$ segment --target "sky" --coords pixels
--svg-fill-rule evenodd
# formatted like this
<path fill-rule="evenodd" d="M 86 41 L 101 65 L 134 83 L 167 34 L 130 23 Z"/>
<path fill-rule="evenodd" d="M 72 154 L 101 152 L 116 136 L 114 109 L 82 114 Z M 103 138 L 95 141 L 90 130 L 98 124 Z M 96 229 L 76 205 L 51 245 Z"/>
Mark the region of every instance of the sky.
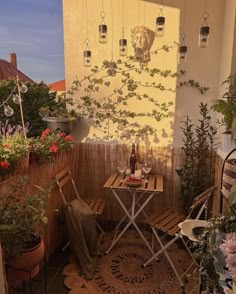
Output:
<path fill-rule="evenodd" d="M 63 36 L 62 4 L 62 0 L 0 0 L 0 58 L 9 61 L 9 54 L 15 52 L 17 56 L 17 65 L 18 69 L 37 82 L 43 81 L 48 84 L 59 80 L 64 79 L 64 59 Z"/>

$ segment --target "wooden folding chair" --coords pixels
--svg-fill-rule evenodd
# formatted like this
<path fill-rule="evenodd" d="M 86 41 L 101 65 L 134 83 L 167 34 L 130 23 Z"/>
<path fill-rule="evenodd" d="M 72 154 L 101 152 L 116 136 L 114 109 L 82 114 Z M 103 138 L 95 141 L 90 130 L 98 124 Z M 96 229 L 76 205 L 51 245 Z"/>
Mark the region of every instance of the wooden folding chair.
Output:
<path fill-rule="evenodd" d="M 179 281 L 182 288 L 184 289 L 184 284 L 182 278 L 190 269 L 194 263 L 198 265 L 195 260 L 189 248 L 187 243 L 184 239 L 182 233 L 181 235 L 179 224 L 185 220 L 192 219 L 193 213 L 198 209 L 197 215 L 194 219 L 198 220 L 201 216 L 205 210 L 205 219 L 207 219 L 208 202 L 215 188 L 216 187 L 211 187 L 205 191 L 195 198 L 191 206 L 187 215 L 184 214 L 171 209 L 166 209 L 160 213 L 151 215 L 145 222 L 152 228 L 153 235 L 158 242 L 161 247 L 161 249 L 157 252 L 143 264 L 144 268 L 146 266 L 155 259 L 163 252 L 168 260 L 176 276 Z M 179 239 L 181 239 L 184 245 L 193 261 L 191 265 L 187 269 L 181 276 L 179 274 L 167 251 L 168 247 Z M 164 245 L 157 231 L 165 233 L 163 237 L 167 235 L 173 238 Z"/>
<path fill-rule="evenodd" d="M 81 199 L 80 197 L 72 175 L 71 171 L 69 167 L 67 167 L 64 169 L 55 176 L 58 187 L 64 204 L 67 205 L 68 203 L 64 194 L 63 189 L 67 183 L 71 183 L 73 188 L 74 193 L 76 197 L 76 198 Z M 100 233 L 97 245 L 99 245 L 99 244 L 104 233 L 104 231 L 96 219 L 97 217 L 102 215 L 105 207 L 105 201 L 102 199 L 97 199 L 95 200 L 90 200 L 86 202 L 89 207 L 91 210 L 95 218 L 96 225 Z M 71 243 L 67 243 L 65 247 L 64 245 L 63 250 Z"/>

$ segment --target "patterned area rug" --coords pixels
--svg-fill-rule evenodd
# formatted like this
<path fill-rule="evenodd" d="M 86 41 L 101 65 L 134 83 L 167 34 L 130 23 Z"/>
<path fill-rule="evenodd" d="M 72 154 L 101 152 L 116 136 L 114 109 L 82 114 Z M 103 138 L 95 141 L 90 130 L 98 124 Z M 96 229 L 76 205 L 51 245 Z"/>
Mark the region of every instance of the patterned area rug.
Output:
<path fill-rule="evenodd" d="M 150 256 L 148 249 L 135 231 L 128 231 L 119 241 L 109 254 L 103 255 L 97 259 L 97 267 L 95 277 L 90 281 L 86 281 L 79 273 L 79 269 L 71 256 L 69 263 L 64 269 L 63 273 L 66 277 L 64 283 L 67 288 L 71 289 L 70 294 L 100 294 L 104 293 L 113 294 L 153 294 L 158 293 L 173 294 L 182 293 L 179 283 L 169 263 L 164 255 L 160 255 L 158 261 L 155 261 L 143 268 L 142 265 Z M 185 250 L 178 248 L 178 245 L 173 244 L 168 251 L 179 273 L 183 273 L 191 262 Z M 197 293 L 198 274 L 185 277 L 186 288 L 186 293 Z M 112 234 L 104 237 L 99 249 L 102 253 L 111 245 Z M 150 242 L 151 234 L 148 232 L 144 233 Z"/>

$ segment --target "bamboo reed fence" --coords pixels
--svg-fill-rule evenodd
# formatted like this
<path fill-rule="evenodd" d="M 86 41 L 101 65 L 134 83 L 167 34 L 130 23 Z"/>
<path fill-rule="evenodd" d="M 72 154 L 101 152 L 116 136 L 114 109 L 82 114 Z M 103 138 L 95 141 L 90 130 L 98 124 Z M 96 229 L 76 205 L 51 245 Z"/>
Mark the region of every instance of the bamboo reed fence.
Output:
<path fill-rule="evenodd" d="M 131 150 L 127 145 L 115 144 L 76 143 L 72 151 L 63 153 L 57 155 L 56 160 L 39 165 L 33 162 L 29 166 L 29 170 L 28 174 L 32 183 L 43 185 L 48 185 L 53 179 L 55 175 L 67 166 L 70 166 L 81 198 L 85 200 L 103 198 L 106 202 L 106 207 L 104 215 L 104 219 L 111 220 L 118 220 L 123 214 L 119 205 L 109 192 L 104 190 L 103 186 L 106 180 L 112 173 L 116 171 L 117 165 L 120 160 L 128 160 Z M 182 157 L 182 153 L 181 149 L 166 148 L 162 147 L 149 150 L 153 155 L 154 160 L 153 173 L 159 173 L 164 175 L 164 192 L 156 196 L 147 208 L 145 212 L 150 213 L 155 210 L 166 207 L 182 210 L 182 202 L 179 192 L 179 179 L 174 169 L 181 168 Z M 64 225 L 60 224 L 57 210 L 64 206 L 58 189 L 55 184 L 47 205 L 48 217 L 49 220 L 46 241 L 48 257 L 65 241 L 66 232 Z M 15 178 L 12 177 L 0 184 L 0 192 L 3 192 Z M 66 194 L 68 199 L 73 199 L 73 194 L 72 187 L 68 187 Z M 124 202 L 128 203 L 130 200 L 129 195 L 123 195 Z M 139 154 L 141 157 L 147 150 L 140 147 Z"/>

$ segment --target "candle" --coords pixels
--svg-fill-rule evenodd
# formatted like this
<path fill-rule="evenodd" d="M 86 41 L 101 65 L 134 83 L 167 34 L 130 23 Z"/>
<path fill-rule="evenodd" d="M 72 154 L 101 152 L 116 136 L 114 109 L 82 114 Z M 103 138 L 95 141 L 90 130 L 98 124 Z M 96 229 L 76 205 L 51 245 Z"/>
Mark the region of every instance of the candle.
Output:
<path fill-rule="evenodd" d="M 126 170 L 126 175 L 130 175 L 131 174 L 131 170 L 132 169 L 128 168 Z"/>
<path fill-rule="evenodd" d="M 135 170 L 135 177 L 137 178 L 141 178 L 142 173 L 141 170 L 142 169 L 137 169 L 139 170 Z"/>

